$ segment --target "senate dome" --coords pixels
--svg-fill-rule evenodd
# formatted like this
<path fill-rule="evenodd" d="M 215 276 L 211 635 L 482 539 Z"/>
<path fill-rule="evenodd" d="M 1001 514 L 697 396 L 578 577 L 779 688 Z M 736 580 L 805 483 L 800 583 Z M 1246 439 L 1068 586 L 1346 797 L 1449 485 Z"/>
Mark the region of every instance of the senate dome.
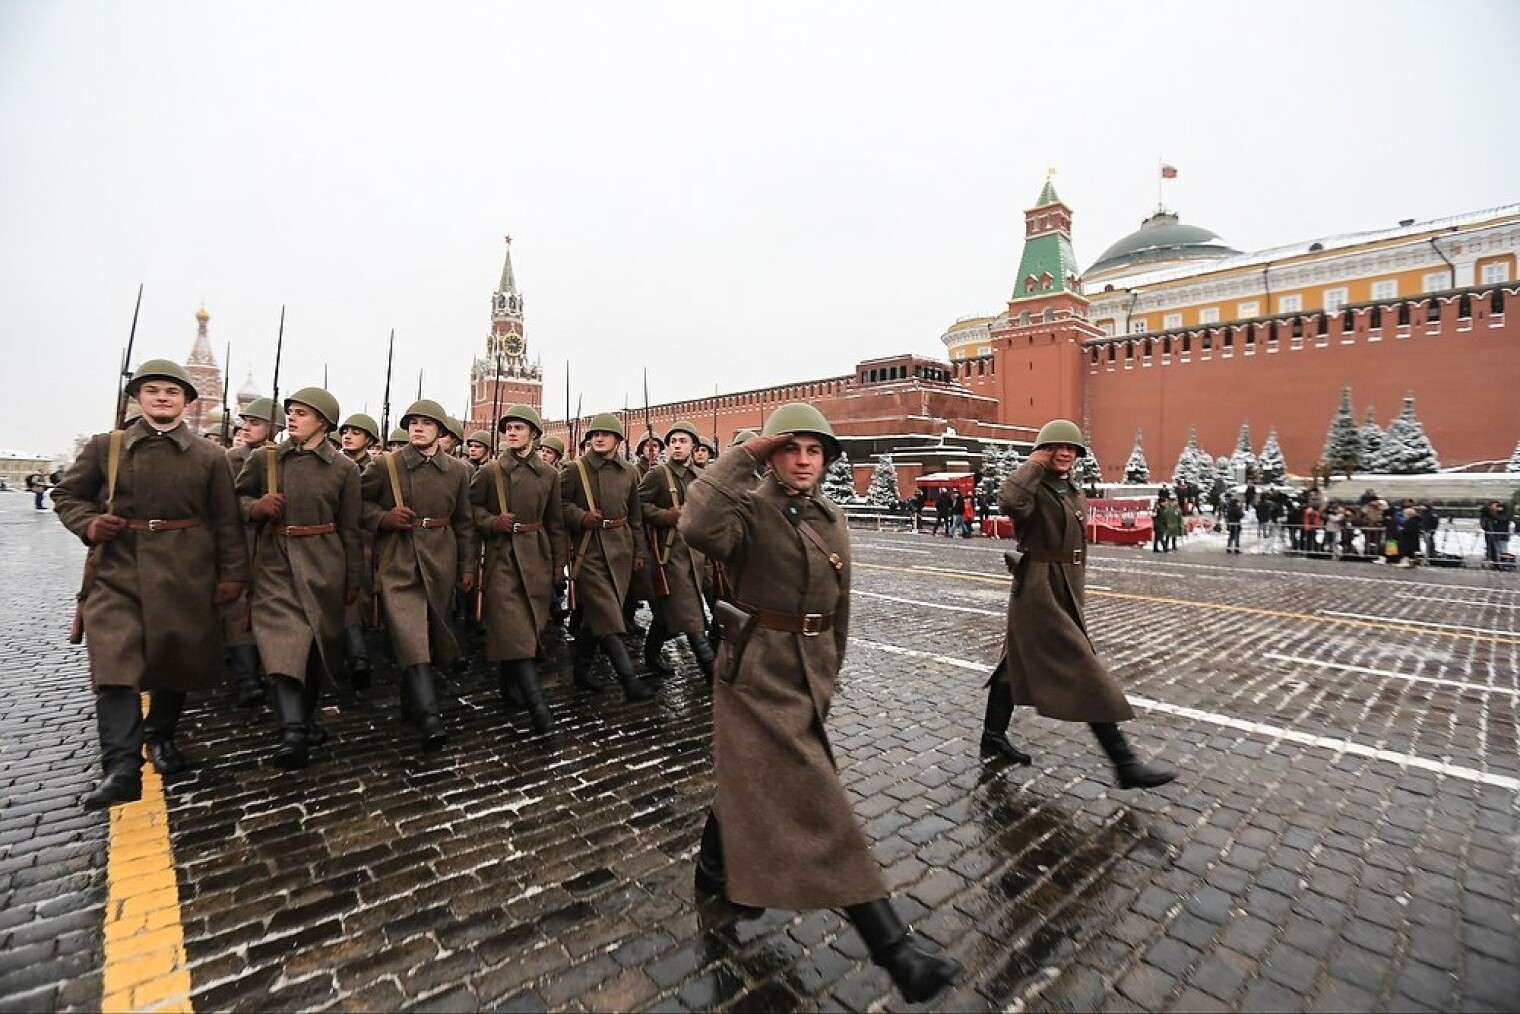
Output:
<path fill-rule="evenodd" d="M 1174 212 L 1159 210 L 1145 221 L 1138 230 L 1112 244 L 1084 273 L 1083 279 L 1089 286 L 1093 282 L 1165 266 L 1223 258 L 1240 252 L 1226 245 L 1215 233 L 1201 227 L 1183 224 Z"/>

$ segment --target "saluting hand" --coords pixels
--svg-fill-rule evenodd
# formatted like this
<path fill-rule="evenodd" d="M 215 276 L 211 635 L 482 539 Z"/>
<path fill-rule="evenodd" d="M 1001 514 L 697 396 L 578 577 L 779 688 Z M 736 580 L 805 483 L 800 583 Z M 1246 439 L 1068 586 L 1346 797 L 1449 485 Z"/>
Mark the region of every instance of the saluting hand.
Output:
<path fill-rule="evenodd" d="M 515 514 L 509 512 L 505 512 L 494 517 L 490 524 L 490 529 L 492 533 L 499 534 L 510 534 L 517 521 Z"/>
<path fill-rule="evenodd" d="M 106 513 L 98 516 L 89 523 L 86 533 L 86 539 L 93 545 L 102 545 L 110 542 L 122 531 L 126 528 L 127 522 L 125 518 L 110 513 Z"/>
<path fill-rule="evenodd" d="M 1027 460 L 1033 461 L 1039 464 L 1048 471 L 1054 471 L 1054 450 L 1049 447 L 1043 447 L 1032 451 L 1027 455 Z"/>
<path fill-rule="evenodd" d="M 756 436 L 744 442 L 741 447 L 749 453 L 759 465 L 766 465 L 773 453 L 793 438 L 791 433 L 768 436 Z"/>
<path fill-rule="evenodd" d="M 251 520 L 261 522 L 274 521 L 283 515 L 285 504 L 285 495 L 278 493 L 267 493 L 250 503 L 248 511 Z"/>
<path fill-rule="evenodd" d="M 243 587 L 242 582 L 234 581 L 225 581 L 217 583 L 213 597 L 214 605 L 226 605 L 236 601 L 242 595 Z"/>
<path fill-rule="evenodd" d="M 604 519 L 601 510 L 593 509 L 585 512 L 583 516 L 581 526 L 583 530 L 587 530 L 600 528 Z"/>
<path fill-rule="evenodd" d="M 411 508 L 404 506 L 398 506 L 382 514 L 379 521 L 379 528 L 384 531 L 399 531 L 411 529 L 414 525 L 417 515 Z"/>

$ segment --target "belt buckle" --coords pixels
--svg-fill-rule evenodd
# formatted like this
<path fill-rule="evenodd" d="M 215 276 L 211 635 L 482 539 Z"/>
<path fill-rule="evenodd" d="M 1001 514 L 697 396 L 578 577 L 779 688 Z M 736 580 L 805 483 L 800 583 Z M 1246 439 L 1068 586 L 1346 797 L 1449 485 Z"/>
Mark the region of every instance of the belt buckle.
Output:
<path fill-rule="evenodd" d="M 521 530 L 522 526 L 521 522 L 514 522 L 510 531 L 514 534 L 518 534 Z"/>
<path fill-rule="evenodd" d="M 1083 549 L 1073 550 L 1073 556 L 1072 561 L 1073 565 L 1082 565 L 1084 553 Z"/>
<path fill-rule="evenodd" d="M 601 528 L 605 530 L 612 527 L 612 522 L 618 519 L 603 518 L 601 524 Z"/>
<path fill-rule="evenodd" d="M 162 530 L 160 526 L 164 523 L 163 519 L 150 519 L 147 523 L 147 530 L 151 532 L 157 532 Z"/>
<path fill-rule="evenodd" d="M 802 616 L 803 621 L 801 633 L 807 637 L 816 637 L 822 630 L 822 621 L 824 618 L 823 614 L 817 614 L 809 613 Z"/>
<path fill-rule="evenodd" d="M 431 517 L 422 517 L 419 522 L 418 527 L 425 529 L 429 529 L 433 520 Z"/>

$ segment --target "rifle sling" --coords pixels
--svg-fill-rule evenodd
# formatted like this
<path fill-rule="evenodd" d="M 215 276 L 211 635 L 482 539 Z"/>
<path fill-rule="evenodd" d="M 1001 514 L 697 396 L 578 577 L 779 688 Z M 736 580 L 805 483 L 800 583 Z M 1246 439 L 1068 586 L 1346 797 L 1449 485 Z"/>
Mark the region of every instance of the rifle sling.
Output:
<path fill-rule="evenodd" d="M 569 581 L 574 582 L 584 561 L 593 533 L 588 527 L 583 533 L 575 554 L 569 574 Z M 587 473 L 583 464 L 583 459 L 577 458 L 573 463 L 579 475 L 587 504 L 587 510 L 597 510 L 596 504 Z"/>

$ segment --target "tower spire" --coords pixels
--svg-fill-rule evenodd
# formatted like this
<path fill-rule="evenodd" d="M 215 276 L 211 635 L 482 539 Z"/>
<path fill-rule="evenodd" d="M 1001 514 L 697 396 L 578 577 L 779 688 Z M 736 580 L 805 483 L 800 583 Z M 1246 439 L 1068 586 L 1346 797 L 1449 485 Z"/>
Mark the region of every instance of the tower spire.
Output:
<path fill-rule="evenodd" d="M 506 247 L 502 272 L 498 288 L 498 293 L 516 295 L 518 291 L 511 256 L 511 248 L 512 238 L 509 234 L 504 239 Z"/>

